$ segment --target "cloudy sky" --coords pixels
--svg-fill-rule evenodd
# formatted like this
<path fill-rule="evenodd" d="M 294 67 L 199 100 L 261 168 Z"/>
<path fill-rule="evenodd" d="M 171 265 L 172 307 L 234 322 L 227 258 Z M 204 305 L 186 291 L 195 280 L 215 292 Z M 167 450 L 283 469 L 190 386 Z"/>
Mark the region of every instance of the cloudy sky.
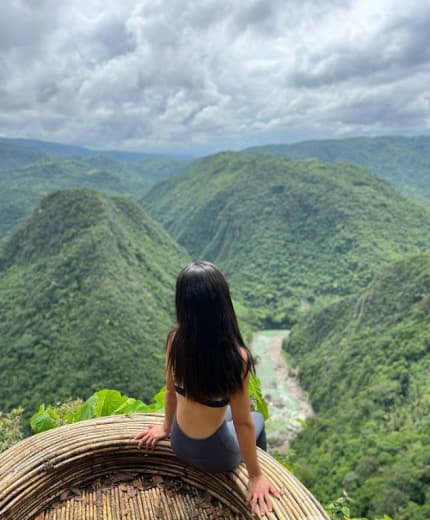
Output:
<path fill-rule="evenodd" d="M 162 152 L 202 153 L 274 142 L 290 142 L 313 138 L 390 134 L 430 134 L 430 0 L 66 0 L 0 0 L 0 135 L 48 140 L 99 148 Z"/>

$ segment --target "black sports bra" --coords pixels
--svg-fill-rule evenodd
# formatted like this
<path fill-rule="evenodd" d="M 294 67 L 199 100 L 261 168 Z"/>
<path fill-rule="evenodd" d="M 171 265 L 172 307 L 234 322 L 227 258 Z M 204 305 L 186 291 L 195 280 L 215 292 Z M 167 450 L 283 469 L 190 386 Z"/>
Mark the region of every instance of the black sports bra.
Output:
<path fill-rule="evenodd" d="M 207 406 L 214 407 L 222 407 L 226 406 L 229 402 L 229 400 L 227 399 L 223 399 L 221 400 L 204 400 L 198 401 L 198 402 Z M 185 396 L 185 393 L 183 388 L 175 384 L 175 391 L 184 396 Z"/>

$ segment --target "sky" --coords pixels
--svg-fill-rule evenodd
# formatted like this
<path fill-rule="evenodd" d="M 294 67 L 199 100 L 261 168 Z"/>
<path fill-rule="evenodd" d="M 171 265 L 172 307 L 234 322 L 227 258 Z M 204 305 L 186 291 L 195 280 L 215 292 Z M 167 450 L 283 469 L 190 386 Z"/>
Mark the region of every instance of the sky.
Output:
<path fill-rule="evenodd" d="M 67 0 L 0 0 L 0 136 L 23 137 L 87 146 L 91 148 L 198 154 L 270 143 L 284 143 L 317 138 L 338 138 L 362 135 L 430 135 L 430 0 Z"/>

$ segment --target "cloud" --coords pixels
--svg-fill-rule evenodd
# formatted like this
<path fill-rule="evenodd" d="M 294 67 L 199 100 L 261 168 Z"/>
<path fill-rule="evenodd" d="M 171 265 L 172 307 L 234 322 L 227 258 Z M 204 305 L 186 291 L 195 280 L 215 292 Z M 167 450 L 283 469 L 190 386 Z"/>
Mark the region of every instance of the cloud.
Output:
<path fill-rule="evenodd" d="M 235 148 L 272 141 L 279 142 L 313 137 L 387 133 L 428 133 L 430 128 L 429 110 L 430 88 L 430 48 L 427 44 L 430 21 L 430 7 L 428 2 L 391 0 L 320 1 L 316 0 L 203 0 L 196 2 L 177 0 L 95 0 L 60 2 L 53 0 L 4 0 L 0 7 L 0 134 L 45 139 L 104 148 L 118 148 L 151 151 L 210 151 L 222 148 Z"/>

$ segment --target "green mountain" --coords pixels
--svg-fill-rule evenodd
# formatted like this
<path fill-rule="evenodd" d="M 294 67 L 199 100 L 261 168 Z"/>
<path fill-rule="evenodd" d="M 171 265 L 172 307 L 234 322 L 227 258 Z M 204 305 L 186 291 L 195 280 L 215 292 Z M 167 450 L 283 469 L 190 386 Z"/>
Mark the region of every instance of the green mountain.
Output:
<path fill-rule="evenodd" d="M 323 501 L 341 495 L 343 487 L 356 502 L 352 507 L 353 516 L 380 517 L 384 512 L 397 520 L 424 520 L 430 517 L 430 253 L 409 256 L 378 271 L 368 285 L 357 293 L 341 299 L 322 309 L 306 311 L 293 328 L 284 348 L 300 368 L 300 381 L 308 393 L 317 416 L 308 419 L 308 425 L 292 443 L 289 458 L 303 482 Z"/>
<path fill-rule="evenodd" d="M 29 415 L 43 402 L 52 403 L 71 397 L 85 399 L 95 391 L 104 388 L 115 388 L 135 398 L 149 400 L 164 383 L 164 345 L 168 331 L 175 324 L 174 305 L 174 290 L 177 273 L 189 260 L 188 253 L 172 240 L 159 223 L 155 222 L 134 201 L 118 196 L 108 197 L 93 190 L 79 188 L 58 191 L 45 197 L 35 210 L 4 244 L 0 252 L 0 410 L 6 411 L 21 404 Z"/>
<path fill-rule="evenodd" d="M 338 297 L 355 291 L 369 282 L 373 273 L 381 265 L 400 258 L 406 254 L 430 249 L 430 212 L 422 206 L 406 198 L 387 183 L 366 170 L 348 164 L 321 162 L 315 159 L 302 162 L 267 156 L 254 156 L 242 153 L 218 153 L 203 159 L 183 173 L 155 185 L 144 197 L 141 202 L 145 210 L 162 223 L 172 236 L 194 256 L 215 262 L 222 268 L 241 300 L 246 303 L 254 323 L 267 328 L 287 327 L 295 320 L 298 308 L 318 299 Z"/>
<path fill-rule="evenodd" d="M 177 174 L 185 169 L 190 161 L 154 158 L 138 164 L 118 161 L 104 156 L 66 158 L 49 156 L 44 157 L 36 149 L 34 154 L 32 148 L 0 144 L 0 158 L 5 159 L 0 164 L 0 237 L 8 236 L 24 217 L 31 213 L 41 198 L 51 192 L 61 189 L 80 186 L 100 190 L 107 193 L 127 195 L 138 200 L 158 181 Z"/>
<path fill-rule="evenodd" d="M 368 138 L 361 137 L 337 140 L 324 140 L 306 141 L 292 144 L 270 145 L 248 148 L 248 152 L 253 154 L 258 153 L 274 155 L 294 159 L 300 159 L 314 157 L 324 161 L 342 161 L 365 167 L 389 182 L 406 195 L 415 198 L 426 205 L 430 205 L 430 137 L 426 136 L 409 137 L 391 136 Z"/>

